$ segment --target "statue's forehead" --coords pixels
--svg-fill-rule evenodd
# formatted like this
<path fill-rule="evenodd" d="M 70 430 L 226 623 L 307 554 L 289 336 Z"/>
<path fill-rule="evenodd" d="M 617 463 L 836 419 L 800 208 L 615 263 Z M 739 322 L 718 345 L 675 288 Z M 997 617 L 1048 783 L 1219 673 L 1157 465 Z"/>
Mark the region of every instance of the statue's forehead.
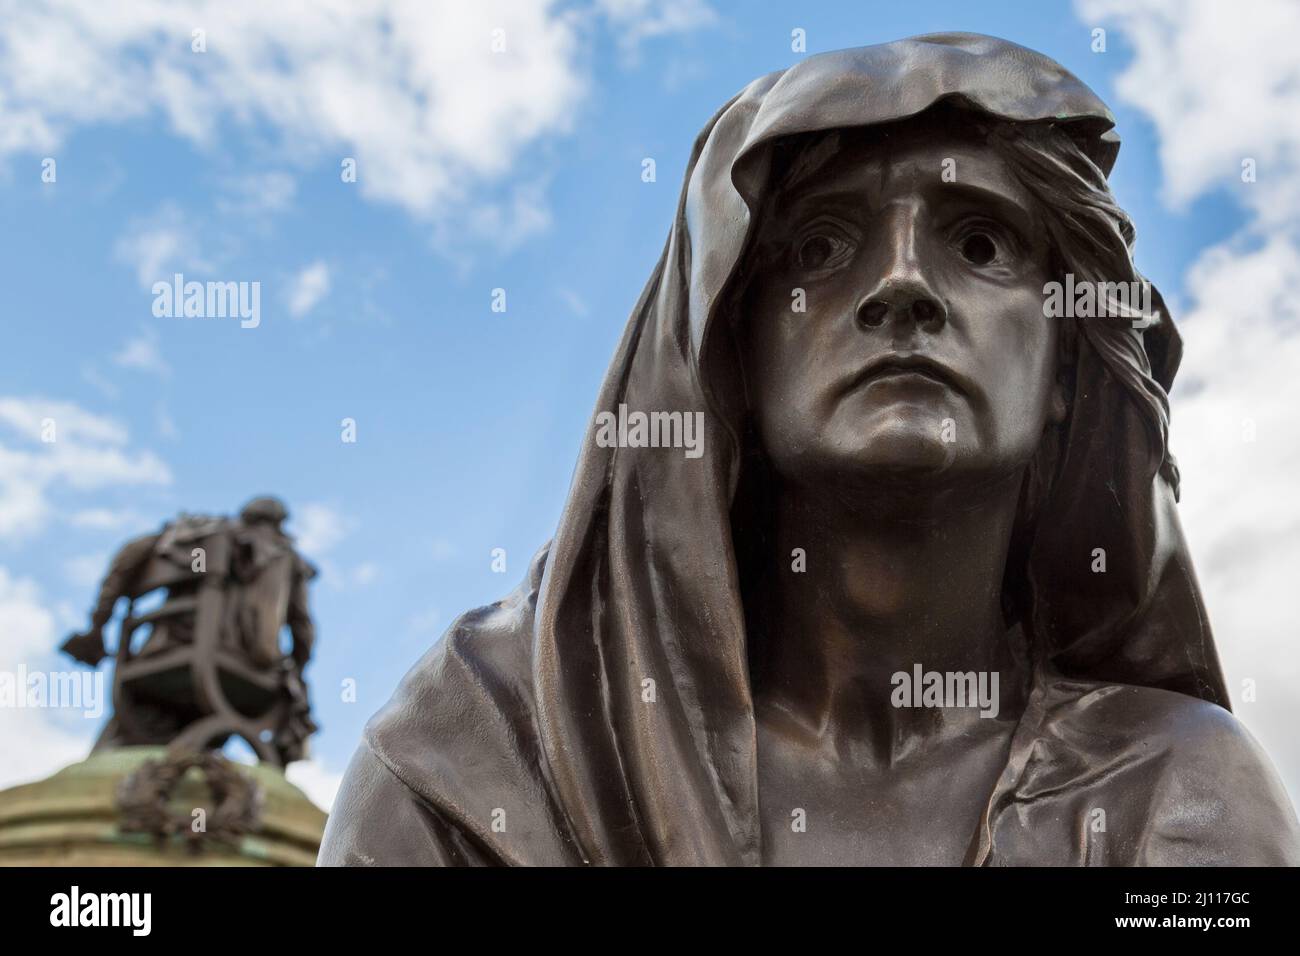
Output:
<path fill-rule="evenodd" d="M 807 169 L 794 181 L 778 187 L 777 204 L 787 209 L 808 204 L 835 201 L 877 203 L 899 194 L 921 194 L 938 201 L 945 197 L 973 199 L 980 195 L 1020 207 L 1028 213 L 1035 207 L 1033 198 L 1003 157 L 977 133 L 931 129 L 876 136 L 848 135 L 835 144 L 835 149 L 814 169 Z"/>

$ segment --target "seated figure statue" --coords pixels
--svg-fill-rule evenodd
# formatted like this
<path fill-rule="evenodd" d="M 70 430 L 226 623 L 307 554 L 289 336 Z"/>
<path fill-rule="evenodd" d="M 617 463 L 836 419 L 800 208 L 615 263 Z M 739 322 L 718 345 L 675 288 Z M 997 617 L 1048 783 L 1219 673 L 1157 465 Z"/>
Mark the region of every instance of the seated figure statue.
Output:
<path fill-rule="evenodd" d="M 557 533 L 512 597 L 458 618 L 369 724 L 329 817 L 322 864 L 780 864 L 1092 865 L 1300 863 L 1296 814 L 1266 755 L 1234 716 L 1175 505 L 1180 477 L 1168 445 L 1169 393 L 1180 359 L 1180 332 L 1132 262 L 1134 230 L 1106 182 L 1119 148 L 1111 112 L 1076 78 L 1042 55 L 991 37 L 948 33 L 814 56 L 752 83 L 714 115 L 696 141 L 670 235 L 611 364 Z M 1057 284 L 1099 295 L 1064 315 L 1052 303 Z M 699 446 L 683 450 L 674 429 L 688 416 L 704 424 Z M 1145 289 L 1134 303 L 1116 290 Z"/>

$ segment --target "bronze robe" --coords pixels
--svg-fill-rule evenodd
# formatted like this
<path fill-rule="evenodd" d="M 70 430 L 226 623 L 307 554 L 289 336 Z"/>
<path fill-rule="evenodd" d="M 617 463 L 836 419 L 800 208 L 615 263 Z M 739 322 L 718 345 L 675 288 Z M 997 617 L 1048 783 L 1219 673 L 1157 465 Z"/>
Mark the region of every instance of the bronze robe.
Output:
<path fill-rule="evenodd" d="M 610 368 L 595 410 L 704 410 L 704 455 L 696 460 L 657 449 L 584 447 L 557 535 L 511 598 L 462 616 L 413 669 L 388 705 L 371 721 L 337 798 L 319 858 L 322 864 L 760 864 L 762 855 L 755 724 L 732 510 L 739 478 L 739 389 L 718 329 L 765 193 L 772 144 L 786 137 L 908 118 L 945 99 L 1011 122 L 1053 122 L 1071 134 L 1104 177 L 1119 150 L 1112 115 L 1091 91 L 1052 60 L 1002 40 L 966 34 L 944 34 L 819 55 L 752 83 L 714 117 L 696 141 L 673 229 Z M 1300 863 L 1296 815 L 1268 760 L 1233 716 L 1176 511 L 1177 468 L 1166 451 L 1167 397 L 1180 356 L 1178 332 L 1167 318 L 1148 328 L 1100 337 L 1091 323 L 1080 323 L 1075 389 L 1058 476 L 1038 517 L 1019 596 L 1032 690 L 965 860 L 971 865 Z M 1109 572 L 1093 575 L 1079 541 L 1107 549 Z M 653 705 L 640 697 L 645 678 L 657 682 Z"/>

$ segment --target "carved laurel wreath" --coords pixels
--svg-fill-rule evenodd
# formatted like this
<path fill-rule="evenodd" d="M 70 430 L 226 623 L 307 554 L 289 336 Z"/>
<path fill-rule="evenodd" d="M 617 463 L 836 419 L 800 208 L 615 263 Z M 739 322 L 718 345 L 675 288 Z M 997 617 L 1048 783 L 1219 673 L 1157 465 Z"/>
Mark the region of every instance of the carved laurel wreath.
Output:
<path fill-rule="evenodd" d="M 146 761 L 123 781 L 117 790 L 121 832 L 150 834 L 161 845 L 176 837 L 183 839 L 191 852 L 199 853 L 207 841 L 237 845 L 243 836 L 259 827 L 264 796 L 262 788 L 220 755 L 210 752 L 184 752 L 168 755 L 163 759 Z M 211 806 L 206 808 L 205 827 L 195 830 L 191 811 L 173 811 L 169 806 L 172 793 L 192 767 L 200 771 L 211 794 Z"/>

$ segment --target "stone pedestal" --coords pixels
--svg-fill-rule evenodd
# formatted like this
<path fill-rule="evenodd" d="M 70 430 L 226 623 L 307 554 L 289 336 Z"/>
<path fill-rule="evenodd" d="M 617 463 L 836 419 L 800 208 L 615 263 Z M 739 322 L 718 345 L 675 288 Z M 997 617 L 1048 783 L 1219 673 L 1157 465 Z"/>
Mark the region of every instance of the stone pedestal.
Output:
<path fill-rule="evenodd" d="M 122 782 L 148 760 L 161 760 L 167 751 L 160 747 L 129 747 L 97 753 L 40 781 L 0 791 L 0 866 L 314 866 L 327 815 L 317 807 L 275 767 L 235 765 L 261 790 L 261 810 L 257 827 L 232 846 L 206 840 L 196 854 L 177 837 L 162 845 L 146 834 L 122 833 L 118 793 Z M 191 771 L 176 787 L 170 803 L 177 808 L 209 807 L 212 798 L 197 771 Z"/>

